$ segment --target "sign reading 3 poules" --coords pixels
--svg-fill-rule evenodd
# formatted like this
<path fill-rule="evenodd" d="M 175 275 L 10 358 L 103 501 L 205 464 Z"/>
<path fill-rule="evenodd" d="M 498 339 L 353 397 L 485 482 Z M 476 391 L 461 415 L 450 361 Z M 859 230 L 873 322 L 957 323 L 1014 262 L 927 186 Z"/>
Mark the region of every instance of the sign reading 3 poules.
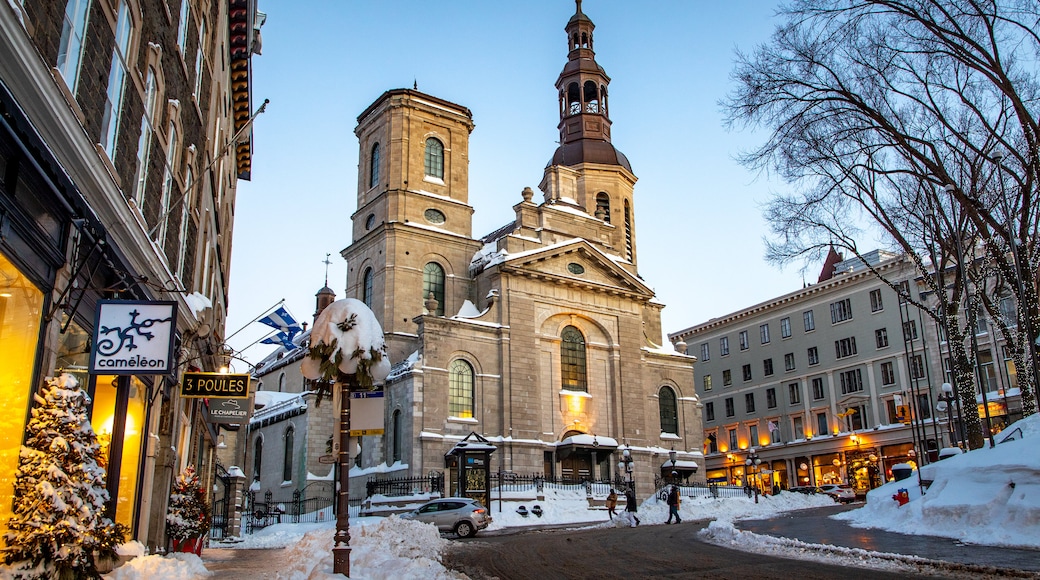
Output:
<path fill-rule="evenodd" d="M 183 397 L 192 398 L 248 398 L 248 393 L 250 374 L 236 374 L 193 372 L 186 372 L 183 376 L 181 393 Z"/>

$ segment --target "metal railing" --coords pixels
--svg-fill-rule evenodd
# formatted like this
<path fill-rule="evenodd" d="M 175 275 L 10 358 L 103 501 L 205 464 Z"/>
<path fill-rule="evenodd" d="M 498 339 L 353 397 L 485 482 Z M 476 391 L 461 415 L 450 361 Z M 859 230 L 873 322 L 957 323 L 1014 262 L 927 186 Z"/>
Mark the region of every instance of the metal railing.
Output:
<path fill-rule="evenodd" d="M 246 507 L 243 513 L 243 533 L 248 534 L 276 523 L 309 523 L 336 520 L 336 498 L 323 496 L 308 498 L 299 490 L 294 491 L 289 501 L 278 501 L 273 498 L 273 493 L 269 490 L 264 492 L 262 501 L 258 501 L 255 490 L 248 492 Z M 362 498 L 350 498 L 348 502 L 350 518 L 359 517 L 363 500 Z"/>
<path fill-rule="evenodd" d="M 426 493 L 433 494 L 444 494 L 444 474 L 440 472 L 432 472 L 426 476 L 410 478 L 391 478 L 373 479 L 366 482 L 366 496 L 371 497 L 375 495 L 381 495 L 389 497 L 415 495 Z"/>

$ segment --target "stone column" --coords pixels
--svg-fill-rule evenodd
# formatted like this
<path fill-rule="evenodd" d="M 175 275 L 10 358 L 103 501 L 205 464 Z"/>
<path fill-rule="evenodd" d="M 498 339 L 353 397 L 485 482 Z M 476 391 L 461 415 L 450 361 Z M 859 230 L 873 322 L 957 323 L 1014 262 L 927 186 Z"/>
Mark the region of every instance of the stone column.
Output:
<path fill-rule="evenodd" d="M 230 484 L 227 490 L 226 501 L 234 501 L 233 509 L 229 510 L 229 520 L 225 534 L 225 541 L 241 541 L 242 533 L 242 515 L 244 500 L 244 496 L 246 477 L 240 468 L 236 466 L 230 466 L 228 469 Z"/>

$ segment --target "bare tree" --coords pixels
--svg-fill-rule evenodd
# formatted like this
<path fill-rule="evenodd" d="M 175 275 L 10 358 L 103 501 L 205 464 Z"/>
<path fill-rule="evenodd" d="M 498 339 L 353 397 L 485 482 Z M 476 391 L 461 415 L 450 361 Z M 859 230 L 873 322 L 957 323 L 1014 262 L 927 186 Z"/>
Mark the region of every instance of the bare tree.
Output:
<path fill-rule="evenodd" d="M 775 172 L 796 186 L 794 193 L 775 196 L 765 211 L 774 235 L 767 243 L 768 257 L 777 264 L 816 261 L 832 243 L 859 255 L 858 240 L 874 235 L 882 245 L 905 253 L 916 263 L 929 296 L 908 297 L 944 326 L 948 334 L 955 380 L 973 448 L 983 444 L 973 385 L 974 350 L 964 345 L 981 312 L 996 312 L 990 280 L 1002 280 L 999 289 L 1015 297 L 1016 321 L 998 325 L 1015 359 L 1025 414 L 1035 413 L 1036 329 L 1040 329 L 1036 283 L 1040 256 L 1035 240 L 1040 212 L 1035 204 L 1040 174 L 1040 85 L 1036 63 L 1040 60 L 1040 6 L 1033 0 L 794 0 L 779 11 L 781 22 L 770 41 L 749 54 L 738 54 L 734 76 L 738 87 L 722 102 L 730 127 L 765 127 L 770 133 L 764 145 L 740 158 L 750 168 Z"/>

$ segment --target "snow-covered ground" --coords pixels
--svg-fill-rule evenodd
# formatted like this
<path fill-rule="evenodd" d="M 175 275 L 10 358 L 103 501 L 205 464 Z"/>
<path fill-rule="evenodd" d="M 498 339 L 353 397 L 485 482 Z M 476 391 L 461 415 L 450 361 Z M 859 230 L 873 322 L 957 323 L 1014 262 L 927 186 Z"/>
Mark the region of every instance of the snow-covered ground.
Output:
<path fill-rule="evenodd" d="M 923 467 L 921 477 L 934 481 L 926 494 L 921 495 L 916 472 L 909 480 L 889 483 L 869 493 L 865 506 L 834 516 L 854 526 L 950 537 L 976 544 L 1040 548 L 1040 453 L 1035 452 L 1040 440 L 1040 415 L 1034 415 L 1009 427 L 996 440 L 1015 434 L 1016 440 L 966 453 Z M 785 493 L 774 496 L 762 496 L 758 504 L 746 498 L 684 498 L 681 508 L 682 519 L 716 519 L 701 535 L 706 541 L 762 553 L 898 571 L 913 569 L 913 559 L 863 550 L 807 544 L 796 540 L 764 536 L 737 530 L 732 523 L 741 519 L 770 517 L 784 512 L 834 504 L 827 497 Z M 351 520 L 352 578 L 414 578 L 453 579 L 464 577 L 445 569 L 438 560 L 448 542 L 430 526 L 392 516 L 387 518 L 357 518 Z M 285 560 L 293 565 L 278 576 L 287 580 L 333 580 L 331 551 L 334 522 L 318 524 L 279 524 L 254 533 L 235 546 L 241 548 L 289 547 Z M 589 510 L 583 491 L 548 493 L 544 501 L 494 500 L 490 507 L 494 520 L 489 530 L 548 524 L 575 524 L 598 527 L 629 525 L 623 516 L 610 521 L 604 510 Z M 202 561 L 192 555 L 154 556 L 138 557 L 106 577 L 111 580 L 157 579 L 192 580 L 207 575 Z M 641 503 L 638 514 L 644 525 L 659 525 L 667 519 L 667 507 L 653 497 Z M 529 510 L 536 503 L 544 509 L 543 517 L 521 516 L 515 510 L 523 503 Z M 892 497 L 900 489 L 907 489 L 911 500 L 901 507 Z"/>

